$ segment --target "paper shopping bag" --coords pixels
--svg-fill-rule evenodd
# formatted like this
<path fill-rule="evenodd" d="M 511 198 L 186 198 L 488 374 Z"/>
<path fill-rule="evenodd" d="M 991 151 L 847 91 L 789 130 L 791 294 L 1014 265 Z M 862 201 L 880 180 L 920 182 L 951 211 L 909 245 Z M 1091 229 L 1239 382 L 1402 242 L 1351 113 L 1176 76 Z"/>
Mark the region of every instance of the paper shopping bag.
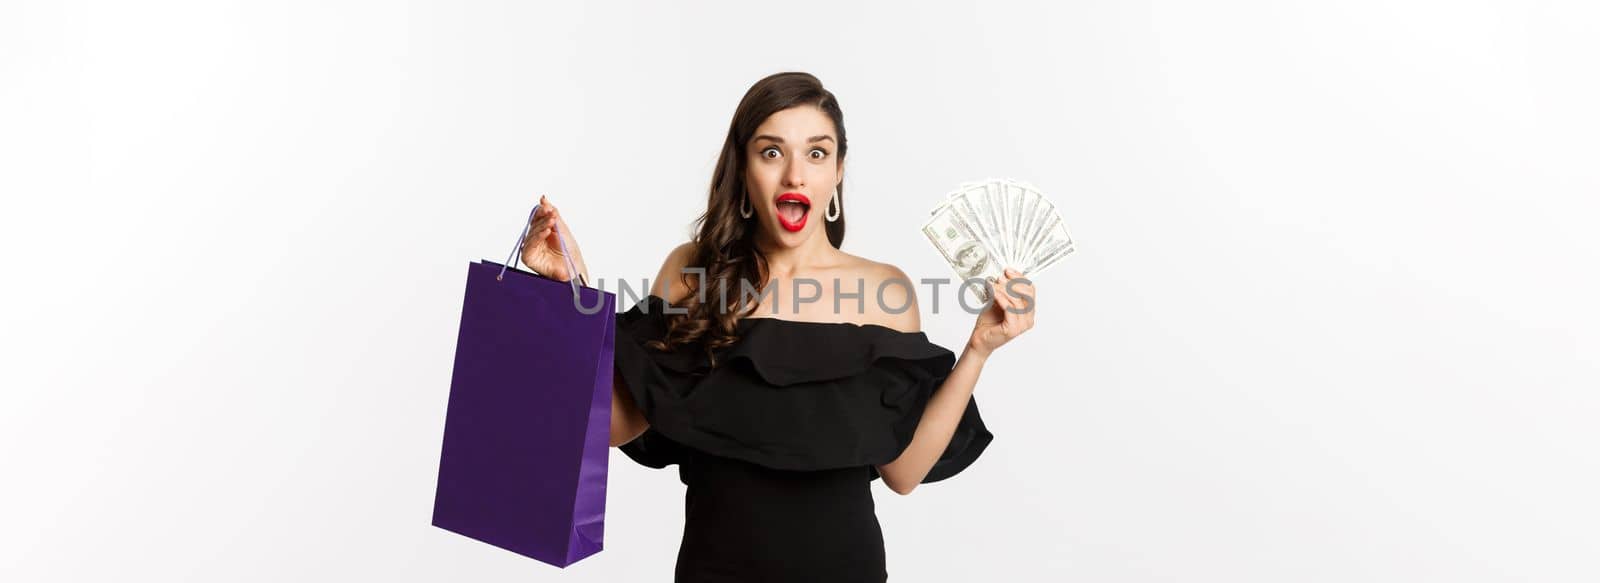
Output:
<path fill-rule="evenodd" d="M 432 525 L 563 568 L 602 549 L 611 409 L 615 294 L 510 268 L 512 258 L 505 265 L 485 260 L 469 266 L 446 415 Z M 516 257 L 526 236 L 526 227 L 512 256 Z"/>

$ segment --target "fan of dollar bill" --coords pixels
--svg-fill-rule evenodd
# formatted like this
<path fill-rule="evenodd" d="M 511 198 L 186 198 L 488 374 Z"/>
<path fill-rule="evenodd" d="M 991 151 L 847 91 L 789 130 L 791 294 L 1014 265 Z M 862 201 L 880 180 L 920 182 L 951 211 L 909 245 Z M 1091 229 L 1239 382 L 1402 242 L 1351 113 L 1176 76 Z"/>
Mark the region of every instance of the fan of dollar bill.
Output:
<path fill-rule="evenodd" d="M 963 183 L 935 207 L 922 230 L 962 280 L 998 278 L 1007 266 L 1013 268 L 1031 279 L 1074 251 L 1073 242 L 1054 205 L 1030 183 L 1008 179 L 989 179 L 984 181 Z M 975 288 L 981 301 L 989 301 L 987 288 L 979 286 Z"/>

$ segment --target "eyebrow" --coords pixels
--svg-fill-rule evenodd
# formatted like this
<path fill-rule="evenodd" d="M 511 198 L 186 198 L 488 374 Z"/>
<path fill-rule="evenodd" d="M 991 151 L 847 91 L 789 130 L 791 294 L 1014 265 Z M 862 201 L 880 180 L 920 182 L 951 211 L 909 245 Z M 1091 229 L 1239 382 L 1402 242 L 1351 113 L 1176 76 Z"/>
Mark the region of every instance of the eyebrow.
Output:
<path fill-rule="evenodd" d="M 784 143 L 784 140 L 775 136 L 762 134 L 755 136 L 751 140 L 752 142 L 764 139 L 770 140 L 777 143 Z M 828 135 L 819 135 L 808 138 L 808 143 L 817 142 L 824 140 L 833 141 L 833 137 Z"/>

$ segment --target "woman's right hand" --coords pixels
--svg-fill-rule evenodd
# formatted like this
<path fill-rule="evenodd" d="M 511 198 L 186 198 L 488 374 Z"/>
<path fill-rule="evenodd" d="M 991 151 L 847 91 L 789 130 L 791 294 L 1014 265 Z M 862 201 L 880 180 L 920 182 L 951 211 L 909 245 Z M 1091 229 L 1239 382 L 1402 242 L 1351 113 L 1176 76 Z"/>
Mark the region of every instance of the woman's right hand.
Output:
<path fill-rule="evenodd" d="M 529 234 L 522 249 L 521 260 L 525 266 L 537 273 L 558 281 L 570 281 L 574 276 L 568 267 L 557 232 L 557 228 L 565 239 L 566 251 L 572 254 L 572 259 L 580 274 L 587 274 L 576 239 L 561 217 L 559 210 L 541 195 L 539 208 L 532 219 Z"/>

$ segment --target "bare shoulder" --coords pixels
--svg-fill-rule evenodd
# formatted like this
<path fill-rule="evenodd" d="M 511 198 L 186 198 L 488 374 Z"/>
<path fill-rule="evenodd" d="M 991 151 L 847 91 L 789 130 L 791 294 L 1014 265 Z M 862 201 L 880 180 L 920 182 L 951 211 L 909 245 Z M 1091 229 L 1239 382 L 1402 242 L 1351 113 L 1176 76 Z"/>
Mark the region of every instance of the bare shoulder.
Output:
<path fill-rule="evenodd" d="M 918 305 L 913 282 L 903 270 L 892 264 L 851 256 L 855 260 L 852 268 L 863 281 L 866 307 L 862 323 L 876 324 L 904 332 L 920 332 L 920 309 Z"/>
<path fill-rule="evenodd" d="M 665 299 L 670 303 L 676 304 L 689 295 L 688 279 L 684 271 L 692 260 L 695 248 L 693 242 L 685 242 L 672 249 L 664 260 L 660 269 L 651 286 L 651 293 Z"/>

